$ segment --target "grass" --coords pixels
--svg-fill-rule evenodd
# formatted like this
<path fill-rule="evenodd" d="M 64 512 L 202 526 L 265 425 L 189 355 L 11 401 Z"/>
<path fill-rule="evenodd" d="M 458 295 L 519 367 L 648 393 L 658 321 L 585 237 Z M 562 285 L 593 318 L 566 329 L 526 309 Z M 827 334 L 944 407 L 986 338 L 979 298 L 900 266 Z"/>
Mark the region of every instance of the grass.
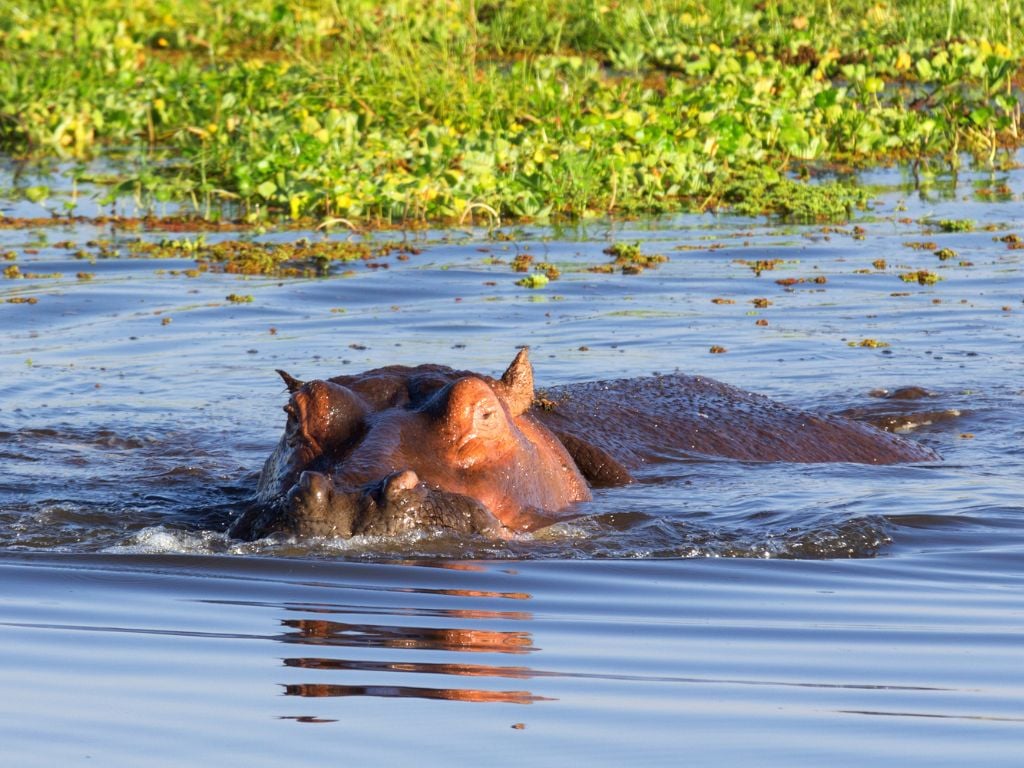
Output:
<path fill-rule="evenodd" d="M 842 219 L 866 197 L 848 182 L 818 183 L 817 175 L 883 163 L 956 165 L 964 154 L 981 165 L 998 166 L 1020 145 L 1024 6 L 1008 0 L 949 0 L 784 2 L 648 0 L 633 3 L 449 0 L 242 2 L 71 0 L 52 2 L 0 0 L 0 151 L 20 159 L 85 161 L 101 155 L 127 157 L 118 175 L 102 179 L 112 194 L 133 194 L 150 203 L 190 199 L 197 211 L 214 219 L 225 210 L 252 219 L 310 217 L 376 224 L 631 214 L 725 205 L 747 214 L 775 212 L 803 219 Z M 33 186 L 31 195 L 44 199 L 48 190 Z"/>

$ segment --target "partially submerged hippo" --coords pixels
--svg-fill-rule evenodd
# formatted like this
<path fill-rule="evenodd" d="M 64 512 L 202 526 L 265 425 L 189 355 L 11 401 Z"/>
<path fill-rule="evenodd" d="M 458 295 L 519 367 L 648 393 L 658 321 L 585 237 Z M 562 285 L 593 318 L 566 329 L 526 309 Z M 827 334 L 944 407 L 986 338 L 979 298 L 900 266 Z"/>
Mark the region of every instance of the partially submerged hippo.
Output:
<path fill-rule="evenodd" d="M 535 400 L 532 366 L 523 348 L 500 379 L 437 365 L 384 367 L 360 374 L 304 383 L 279 370 L 291 394 L 285 433 L 263 467 L 254 504 L 232 524 L 230 535 L 250 540 L 277 532 L 300 535 L 349 537 L 358 534 L 394 534 L 416 529 L 438 527 L 493 536 L 535 529 L 578 513 L 573 504 L 591 499 L 589 488 L 631 483 L 630 471 L 648 462 L 694 454 L 763 461 L 892 463 L 938 459 L 933 451 L 912 441 L 842 417 L 814 415 L 706 378 L 676 374 L 554 387 Z"/>

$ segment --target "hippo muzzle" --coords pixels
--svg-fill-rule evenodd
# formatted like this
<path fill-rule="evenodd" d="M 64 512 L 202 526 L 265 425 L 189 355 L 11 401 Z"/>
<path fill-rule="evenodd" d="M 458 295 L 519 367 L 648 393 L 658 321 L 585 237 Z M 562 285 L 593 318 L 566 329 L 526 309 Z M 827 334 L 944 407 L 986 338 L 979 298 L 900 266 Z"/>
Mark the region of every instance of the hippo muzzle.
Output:
<path fill-rule="evenodd" d="M 340 489 L 324 472 L 304 471 L 285 496 L 276 503 L 254 505 L 235 522 L 228 534 L 235 537 L 252 540 L 274 534 L 305 537 L 392 536 L 424 529 L 444 529 L 461 534 L 499 535 L 503 527 L 494 515 L 477 500 L 466 495 L 430 488 L 411 469 L 391 474 L 374 484 L 352 491 Z"/>

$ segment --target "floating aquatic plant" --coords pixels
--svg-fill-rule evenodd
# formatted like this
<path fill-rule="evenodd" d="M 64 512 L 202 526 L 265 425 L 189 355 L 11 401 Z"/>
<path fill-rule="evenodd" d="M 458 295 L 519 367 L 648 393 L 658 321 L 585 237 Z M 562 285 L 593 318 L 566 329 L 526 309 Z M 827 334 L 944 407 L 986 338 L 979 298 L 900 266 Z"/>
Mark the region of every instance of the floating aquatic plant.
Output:
<path fill-rule="evenodd" d="M 910 283 L 916 282 L 921 285 L 931 285 L 943 280 L 941 276 L 927 270 L 918 270 L 901 274 L 899 276 L 902 281 Z"/>
<path fill-rule="evenodd" d="M 112 172 L 76 171 L 76 177 L 152 206 L 182 200 L 213 222 L 227 209 L 252 222 L 271 217 L 343 223 L 347 226 L 434 221 L 495 226 L 508 218 L 577 217 L 727 206 L 746 214 L 779 214 L 799 219 L 843 219 L 870 200 L 868 192 L 847 181 L 848 169 L 902 160 L 920 166 L 957 163 L 964 152 L 990 168 L 1003 164 L 1002 153 L 1024 143 L 1018 91 L 1024 42 L 1024 6 L 1018 3 L 844 0 L 793 9 L 782 3 L 669 0 L 595 4 L 510 0 L 500 3 L 423 3 L 410 0 L 281 3 L 277 0 L 166 3 L 69 0 L 58 5 L 0 0 L 0 151 L 21 157 L 84 160 L 112 151 L 131 155 Z M 20 192 L 28 199 L 52 207 L 53 190 L 38 184 Z"/>

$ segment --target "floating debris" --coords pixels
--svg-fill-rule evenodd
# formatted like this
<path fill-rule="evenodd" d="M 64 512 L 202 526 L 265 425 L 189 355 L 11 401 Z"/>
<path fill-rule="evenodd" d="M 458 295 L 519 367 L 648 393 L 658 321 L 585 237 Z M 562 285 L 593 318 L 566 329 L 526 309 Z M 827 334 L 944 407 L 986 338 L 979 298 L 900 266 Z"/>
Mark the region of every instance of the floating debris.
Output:
<path fill-rule="evenodd" d="M 918 270 L 913 272 L 902 273 L 898 276 L 902 281 L 910 283 L 916 282 L 921 285 L 932 285 L 944 279 L 940 276 L 927 270 Z"/>
<path fill-rule="evenodd" d="M 890 346 L 889 343 L 871 338 L 865 338 L 860 341 L 852 341 L 848 342 L 848 346 L 852 347 L 869 348 L 886 348 Z"/>

